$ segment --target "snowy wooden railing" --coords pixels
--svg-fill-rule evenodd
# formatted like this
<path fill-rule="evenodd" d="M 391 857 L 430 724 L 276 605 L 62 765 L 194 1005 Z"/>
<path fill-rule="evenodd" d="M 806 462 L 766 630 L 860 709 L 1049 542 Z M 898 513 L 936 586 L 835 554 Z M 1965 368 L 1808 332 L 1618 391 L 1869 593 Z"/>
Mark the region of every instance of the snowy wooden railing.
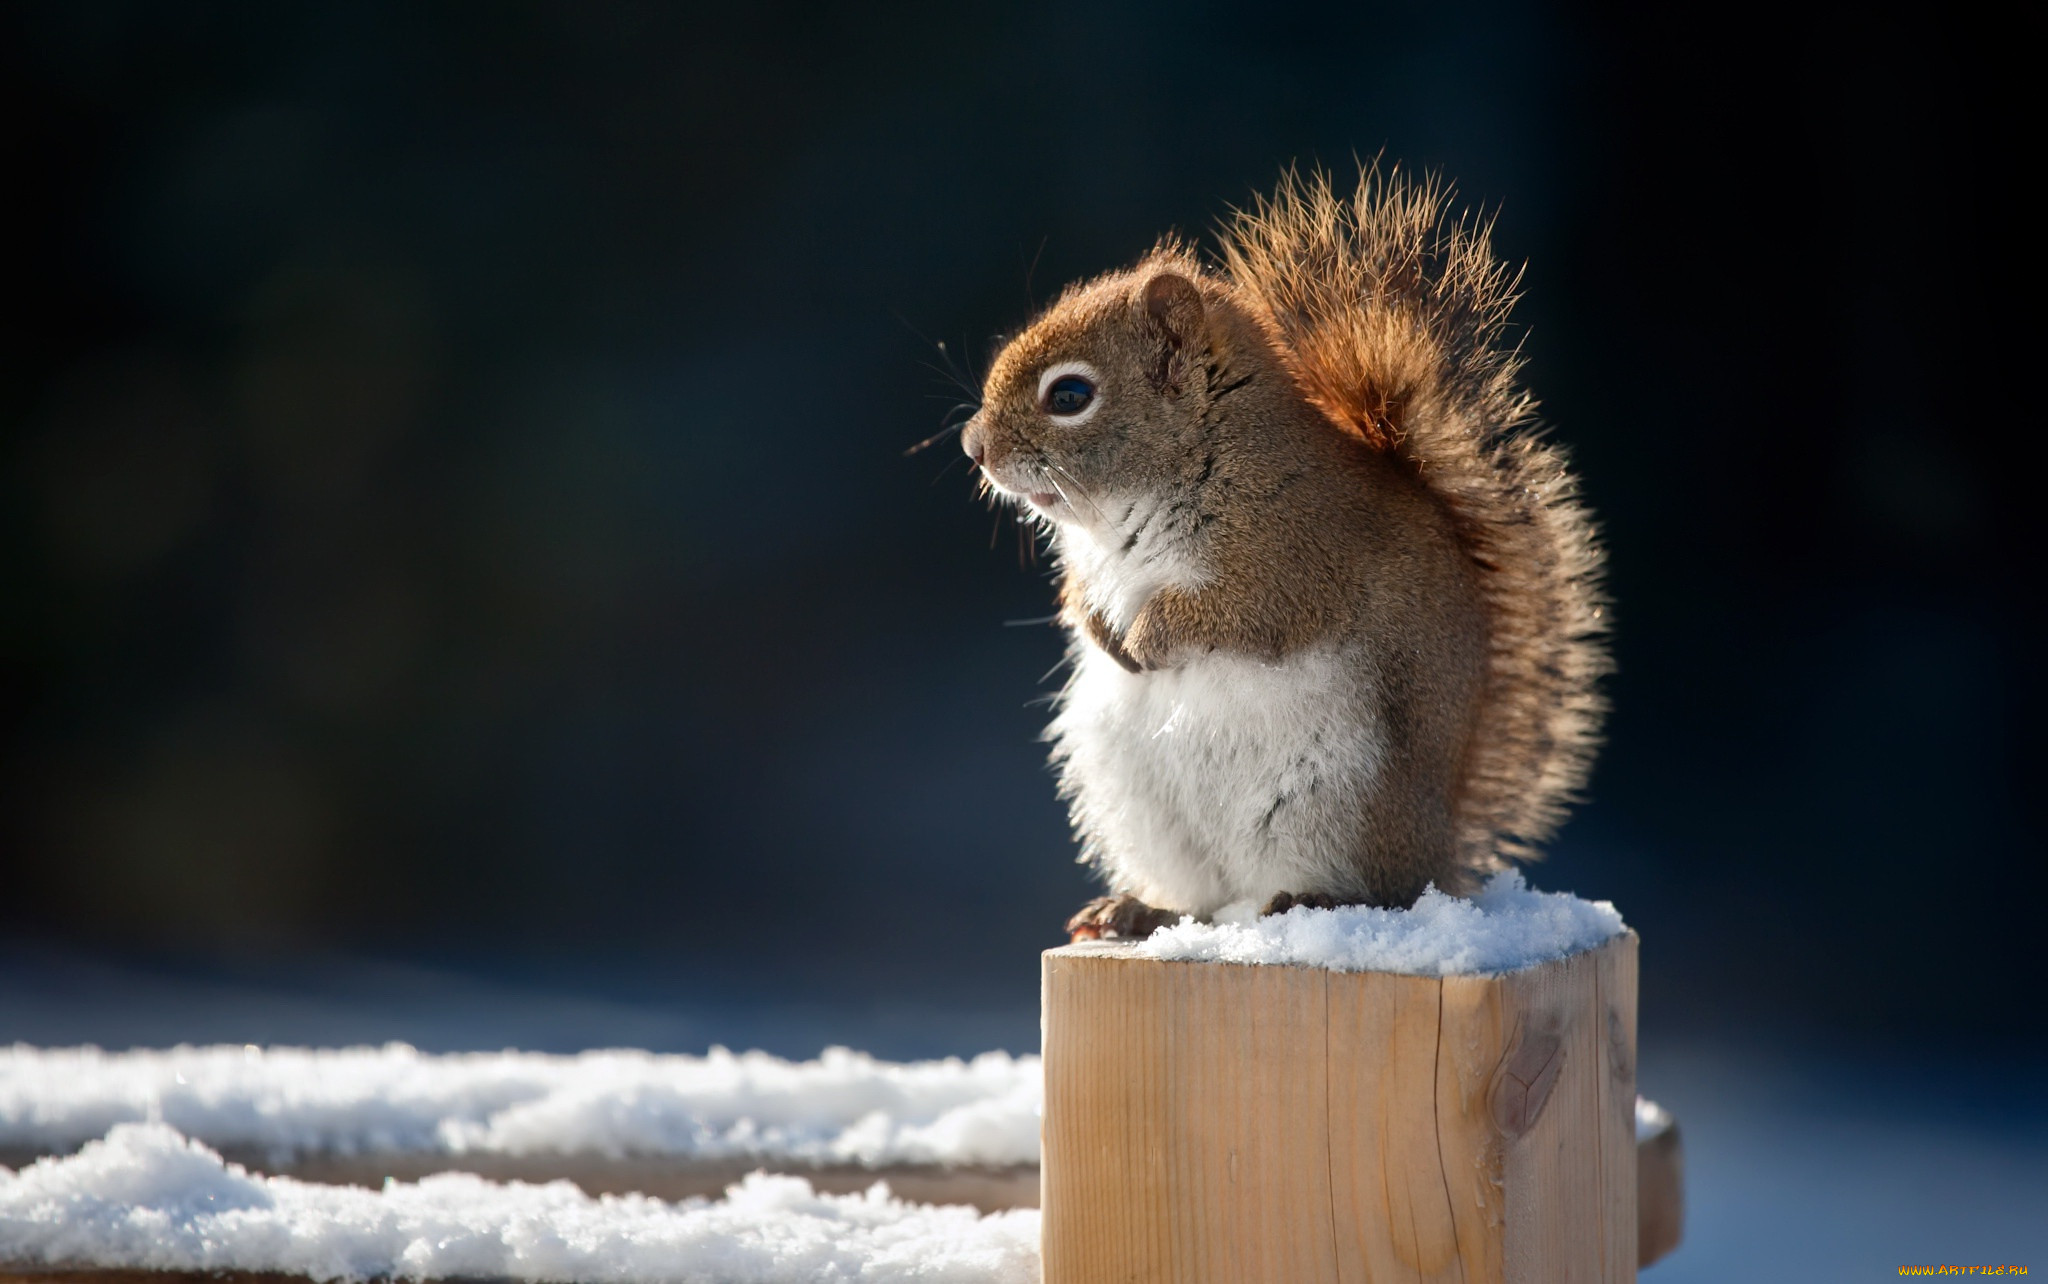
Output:
<path fill-rule="evenodd" d="M 983 1211 L 1035 1202 L 1040 1066 L 1034 1055 L 892 1064 L 840 1048 L 802 1063 L 751 1052 L 690 1057 L 619 1051 L 560 1057 L 518 1053 L 429 1055 L 399 1045 L 378 1049 L 185 1048 L 124 1053 L 0 1046 L 0 1168 L 0 1230 L 0 1280 L 116 1284 L 204 1280 L 480 1279 L 658 1284 L 690 1278 L 810 1281 L 821 1278 L 1024 1284 L 1037 1278 L 1037 1210 Z"/>
<path fill-rule="evenodd" d="M 0 1174 L 0 1284 L 301 1284 L 334 1278 L 445 1280 L 609 1281 L 613 1284 L 656 1284 L 686 1277 L 800 1281 L 831 1277 L 968 1284 L 1022 1284 L 1039 1279 L 1039 1214 L 1034 1208 L 1000 1212 L 819 1192 L 814 1179 L 749 1176 L 716 1201 L 603 1200 L 564 1185 L 503 1185 L 464 1174 L 354 1189 L 240 1172 L 161 1124 L 122 1124 L 74 1156 L 44 1159 L 16 1175 Z M 1637 1110 L 1643 1190 L 1667 1190 L 1672 1200 L 1658 1212 L 1653 1199 L 1641 1204 L 1644 1252 L 1660 1226 L 1676 1235 L 1675 1131 L 1660 1110 L 1645 1103 Z M 544 1156 L 531 1158 L 530 1176 L 549 1172 Z M 933 1164 L 920 1170 L 942 1182 L 947 1168 Z M 560 1172 L 590 1181 L 588 1166 Z"/>
<path fill-rule="evenodd" d="M 1513 1279 L 1520 1227 L 1515 1200 L 1540 1146 L 1581 1147 L 1585 1067 L 1632 1049 L 1631 1025 L 1583 1020 L 1586 969 L 1607 1003 L 1635 946 L 1610 908 L 1497 884 L 1471 903 L 1429 897 L 1413 911 L 1301 912 L 1252 924 L 1179 925 L 1144 945 L 1054 951 L 1052 957 L 1165 979 L 1095 987 L 1092 1009 L 1048 990 L 1048 1061 L 993 1052 L 970 1061 L 890 1063 L 841 1049 L 804 1063 L 752 1053 L 681 1057 L 632 1052 L 429 1056 L 401 1046 L 347 1050 L 195 1048 L 124 1053 L 0 1046 L 0 1169 L 0 1243 L 0 1284 L 196 1284 L 203 1279 L 272 1284 L 341 1278 L 584 1280 L 645 1284 L 687 1277 L 993 1282 L 1038 1280 L 1043 1227 L 1047 1280 L 1092 1279 L 1105 1263 L 1200 1249 L 1238 1278 L 1317 1279 L 1289 1255 L 1321 1234 L 1339 1268 L 1371 1262 L 1363 1235 L 1345 1249 L 1337 1227 L 1344 1191 L 1363 1224 L 1379 1198 L 1394 1257 L 1479 1252 L 1468 1279 Z M 1635 1248 L 1644 1263 L 1669 1250 L 1679 1234 L 1678 1132 L 1657 1107 L 1636 1103 L 1632 1165 L 1606 1124 L 1627 1088 L 1614 1074 L 1595 1105 L 1608 1263 L 1626 1257 L 1618 1181 L 1635 1183 Z M 1486 1215 L 1461 1220 L 1451 1200 L 1459 1141 L 1479 1146 L 1467 1178 Z M 1571 1212 L 1588 1206 L 1582 1166 L 1536 1204 Z M 1093 1163 L 1108 1196 L 1076 1201 L 1070 1179 Z M 1284 1058 L 1289 1029 L 1321 1027 L 1311 1056 Z M 1306 1210 L 1321 1210 L 1308 1241 L 1280 1241 Z M 1094 1057 L 1098 1069 L 1078 1097 L 1069 1074 Z M 1048 1167 L 1038 1167 L 1042 1099 Z M 1093 1122 L 1073 1113 L 1093 1093 Z"/>
<path fill-rule="evenodd" d="M 1677 1247 L 1683 1238 L 1684 1217 L 1682 1141 L 1677 1122 L 1668 1112 L 1639 1098 L 1636 1118 L 1638 1263 L 1645 1266 L 1662 1259 Z"/>
<path fill-rule="evenodd" d="M 1045 1101 L 1042 1166 L 1042 1248 L 1045 1283 L 1290 1284 L 1387 1279 L 1531 1284 L 1548 1280 L 1633 1281 L 1639 1263 L 1635 1065 L 1637 938 L 1612 921 L 1515 889 L 1491 918 L 1461 901 L 1417 908 L 1423 920 L 1355 910 L 1351 922 L 1294 911 L 1299 923 L 1215 928 L 1191 924 L 1142 944 L 1092 943 L 1047 951 L 1043 967 Z M 1379 963 L 1426 975 L 1300 965 Z M 1573 952 L 1530 964 L 1528 953 Z M 1514 969 L 1491 970 L 1488 949 Z M 1481 966 L 1458 970 L 1461 950 Z"/>

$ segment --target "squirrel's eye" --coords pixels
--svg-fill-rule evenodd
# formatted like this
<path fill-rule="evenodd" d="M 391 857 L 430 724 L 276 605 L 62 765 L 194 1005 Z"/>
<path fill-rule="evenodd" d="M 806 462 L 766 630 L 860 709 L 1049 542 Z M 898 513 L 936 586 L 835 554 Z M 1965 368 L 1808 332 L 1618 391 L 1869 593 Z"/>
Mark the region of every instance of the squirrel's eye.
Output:
<path fill-rule="evenodd" d="M 1080 413 L 1090 405 L 1095 395 L 1095 387 L 1089 380 L 1079 375 L 1069 374 L 1054 381 L 1047 390 L 1045 400 L 1047 412 L 1055 416 L 1072 416 Z"/>

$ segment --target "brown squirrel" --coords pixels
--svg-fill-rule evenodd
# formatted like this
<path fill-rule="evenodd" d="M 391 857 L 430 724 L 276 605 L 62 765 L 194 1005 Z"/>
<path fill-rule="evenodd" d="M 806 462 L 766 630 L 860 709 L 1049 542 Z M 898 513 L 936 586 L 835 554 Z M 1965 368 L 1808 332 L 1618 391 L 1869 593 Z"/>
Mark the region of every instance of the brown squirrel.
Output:
<path fill-rule="evenodd" d="M 1488 224 L 1450 218 L 1447 189 L 1368 166 L 1348 197 L 1323 174 L 1294 174 L 1226 226 L 1216 267 L 1169 238 L 1132 268 L 1071 287 L 997 355 L 962 443 L 988 488 L 1045 523 L 1059 563 L 1072 669 L 1047 736 L 1082 849 L 1112 890 L 1069 921 L 1072 937 L 1141 936 L 1179 916 L 1360 903 L 1406 907 L 1429 885 L 1457 894 L 1550 836 L 1587 775 L 1604 707 L 1595 682 L 1607 666 L 1601 550 L 1562 453 L 1542 439 L 1504 331 L 1519 279 L 1491 254 Z"/>

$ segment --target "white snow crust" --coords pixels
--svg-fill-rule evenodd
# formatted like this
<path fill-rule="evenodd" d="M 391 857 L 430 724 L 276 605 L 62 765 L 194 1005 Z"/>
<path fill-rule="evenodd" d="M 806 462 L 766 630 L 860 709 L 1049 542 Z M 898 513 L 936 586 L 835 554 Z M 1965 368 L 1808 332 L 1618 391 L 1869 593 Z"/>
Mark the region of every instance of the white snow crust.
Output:
<path fill-rule="evenodd" d="M 1656 1103 L 1638 1096 L 1635 1104 L 1634 1121 L 1634 1138 L 1640 1142 L 1658 1134 L 1671 1126 L 1674 1121 L 1670 1113 Z"/>
<path fill-rule="evenodd" d="M 300 1152 L 585 1153 L 703 1158 L 753 1157 L 823 1163 L 1024 1164 L 1038 1161 L 1041 1072 L 1038 1057 L 991 1052 L 972 1058 L 892 1064 L 839 1047 L 803 1063 L 716 1048 L 703 1057 L 614 1050 L 562 1056 L 514 1052 L 430 1056 L 403 1044 L 333 1050 L 223 1046 L 109 1053 L 96 1048 L 44 1049 L 19 1044 L 0 1049 L 0 1146 L 67 1152 L 125 1122 L 159 1121 L 215 1147 L 254 1147 L 279 1160 Z"/>
<path fill-rule="evenodd" d="M 725 1199 L 669 1203 L 641 1196 L 587 1197 L 568 1182 L 499 1184 L 454 1172 L 373 1190 L 254 1176 L 162 1123 L 122 1124 L 70 1157 L 40 1160 L 16 1173 L 0 1167 L 0 1263 L 170 1270 L 285 1271 L 322 1280 L 495 1278 L 640 1284 L 795 1281 L 917 1281 L 921 1284 L 1020 1284 L 1038 1280 L 1039 1213 L 1028 1209 L 982 1215 L 970 1208 L 912 1205 L 892 1198 L 880 1181 L 864 1195 L 819 1195 L 801 1178 L 756 1173 L 728 1189 Z"/>
<path fill-rule="evenodd" d="M 1597 947 L 1626 928 L 1611 902 L 1589 902 L 1567 893 L 1544 893 L 1529 888 L 1518 870 L 1495 874 L 1469 901 L 1429 889 L 1409 910 L 1353 907 L 1326 910 L 1298 907 L 1280 915 L 1257 918 L 1249 905 L 1220 915 L 1215 923 L 1201 923 L 1189 918 L 1158 931 L 1136 947 L 1140 955 L 1167 960 L 1300 965 L 1339 971 L 1377 971 L 1416 975 L 1493 974 L 1514 971 Z"/>

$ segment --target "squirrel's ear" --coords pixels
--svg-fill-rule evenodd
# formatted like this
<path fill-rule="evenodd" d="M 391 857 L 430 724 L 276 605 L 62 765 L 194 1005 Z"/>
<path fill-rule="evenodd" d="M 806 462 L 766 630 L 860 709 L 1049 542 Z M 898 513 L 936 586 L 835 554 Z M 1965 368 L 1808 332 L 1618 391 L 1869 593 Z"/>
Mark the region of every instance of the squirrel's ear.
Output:
<path fill-rule="evenodd" d="M 1141 293 L 1142 309 L 1147 327 L 1159 342 L 1148 377 L 1156 388 L 1167 395 L 1177 396 L 1185 383 L 1188 372 L 1207 348 L 1205 311 L 1198 289 L 1189 279 L 1171 271 L 1160 271 L 1146 282 Z"/>
<path fill-rule="evenodd" d="M 1170 271 L 1161 271 L 1147 280 L 1142 293 L 1144 310 L 1148 320 L 1168 346 L 1176 350 L 1199 345 L 1205 330 L 1204 307 L 1196 286 L 1185 277 Z"/>

